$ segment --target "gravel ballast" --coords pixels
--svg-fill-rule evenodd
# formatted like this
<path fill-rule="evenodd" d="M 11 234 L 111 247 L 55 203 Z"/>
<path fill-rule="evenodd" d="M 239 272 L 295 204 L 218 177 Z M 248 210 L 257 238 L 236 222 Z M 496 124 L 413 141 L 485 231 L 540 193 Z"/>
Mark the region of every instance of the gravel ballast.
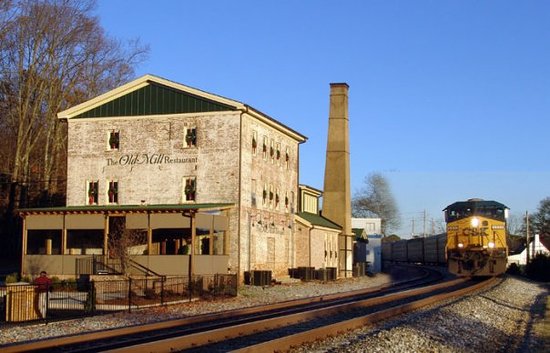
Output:
<path fill-rule="evenodd" d="M 442 306 L 426 308 L 374 326 L 355 331 L 296 349 L 295 352 L 531 352 L 541 348 L 542 340 L 535 334 L 534 325 L 543 320 L 547 288 L 539 284 L 514 277 L 507 277 L 502 283 L 493 289 L 446 303 Z M 0 345 L 135 325 L 233 309 L 377 286 L 391 282 L 391 276 L 384 274 L 379 274 L 374 277 L 343 279 L 333 282 L 295 282 L 263 288 L 251 286 L 240 288 L 239 297 L 213 301 L 200 301 L 112 314 L 58 322 L 27 324 L 1 328 Z"/>
<path fill-rule="evenodd" d="M 460 299 L 456 299 L 439 306 L 429 307 L 374 326 L 356 330 L 312 344 L 296 348 L 291 352 L 385 352 L 485 352 L 544 352 L 544 339 L 535 332 L 534 327 L 542 322 L 548 290 L 543 285 L 512 277 L 507 277 L 501 284 L 489 290 L 479 292 Z"/>

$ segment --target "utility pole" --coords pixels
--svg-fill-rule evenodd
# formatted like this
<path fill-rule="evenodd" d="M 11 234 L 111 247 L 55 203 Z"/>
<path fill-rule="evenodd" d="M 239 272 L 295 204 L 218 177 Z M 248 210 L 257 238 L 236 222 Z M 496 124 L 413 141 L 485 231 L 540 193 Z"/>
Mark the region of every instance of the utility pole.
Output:
<path fill-rule="evenodd" d="M 426 210 L 424 210 L 423 213 L 423 237 L 426 237 Z"/>
<path fill-rule="evenodd" d="M 412 221 L 412 225 L 411 236 L 414 237 L 415 227 L 415 222 L 414 218 L 410 221 Z"/>
<path fill-rule="evenodd" d="M 528 211 L 526 211 L 525 219 L 526 225 L 526 265 L 528 265 L 530 261 L 530 255 L 529 234 L 529 218 Z"/>

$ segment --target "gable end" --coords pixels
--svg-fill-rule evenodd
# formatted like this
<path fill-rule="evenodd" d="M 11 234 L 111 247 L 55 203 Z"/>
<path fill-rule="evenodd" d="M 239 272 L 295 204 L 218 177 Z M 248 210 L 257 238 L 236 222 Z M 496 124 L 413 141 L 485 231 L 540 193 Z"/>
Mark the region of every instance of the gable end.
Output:
<path fill-rule="evenodd" d="M 232 111 L 237 109 L 234 107 L 200 97 L 187 92 L 177 90 L 157 83 L 149 82 L 149 84 L 141 88 L 96 107 L 74 117 L 74 119 L 131 116 L 158 115 L 185 113 L 196 113 L 220 111 Z"/>

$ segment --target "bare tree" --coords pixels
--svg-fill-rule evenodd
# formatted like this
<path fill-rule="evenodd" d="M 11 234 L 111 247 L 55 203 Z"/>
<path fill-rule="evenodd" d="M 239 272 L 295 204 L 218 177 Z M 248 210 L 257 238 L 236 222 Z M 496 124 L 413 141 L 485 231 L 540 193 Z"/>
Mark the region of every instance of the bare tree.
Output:
<path fill-rule="evenodd" d="M 20 201 L 27 202 L 31 197 L 51 200 L 51 195 L 55 193 L 59 201 L 65 199 L 63 185 L 66 174 L 66 126 L 57 119 L 57 112 L 89 99 L 130 80 L 134 74 L 134 67 L 145 59 L 149 49 L 135 40 L 125 44 L 108 37 L 92 12 L 96 4 L 96 0 L 0 0 L 0 197 L 0 205 L 3 211 L 0 230 L 0 252 L 7 254 L 16 254 L 21 243 L 13 235 L 18 233 L 17 222 L 14 212 L 20 205 Z M 28 193 L 30 186 L 34 188 L 34 196 Z"/>
<path fill-rule="evenodd" d="M 91 13 L 95 5 L 95 0 L 20 0 L 12 3 L 4 13 L 11 14 L 0 28 L 3 38 L 0 47 L 0 97 L 4 115 L 2 125 L 6 125 L 7 137 L 13 147 L 10 162 L 4 165 L 10 168 L 4 172 L 10 175 L 13 185 L 41 181 L 43 190 L 55 190 L 54 179 L 65 172 L 63 163 L 66 139 L 65 127 L 55 118 L 58 111 L 86 100 L 130 79 L 133 75 L 133 67 L 143 59 L 148 49 L 134 41 L 128 46 L 107 37 L 96 18 Z"/>
<path fill-rule="evenodd" d="M 384 176 L 378 173 L 373 173 L 365 178 L 365 187 L 354 196 L 352 203 L 352 212 L 354 217 L 377 217 L 381 218 L 381 229 L 383 236 L 393 229 L 399 228 L 400 222 L 398 208 L 390 189 L 389 183 Z"/>
<path fill-rule="evenodd" d="M 540 235 L 541 239 L 545 239 L 550 238 L 550 197 L 546 197 L 546 198 L 540 201 L 539 206 L 536 212 L 532 216 L 531 223 L 534 233 L 538 233 Z"/>
<path fill-rule="evenodd" d="M 131 266 L 131 255 L 143 254 L 143 250 L 140 249 L 147 243 L 147 234 L 146 230 L 128 229 L 125 226 L 125 218 L 119 217 L 111 221 L 109 234 L 108 247 L 109 257 L 120 262 L 121 272 L 125 275 L 129 275 L 129 270 Z"/>

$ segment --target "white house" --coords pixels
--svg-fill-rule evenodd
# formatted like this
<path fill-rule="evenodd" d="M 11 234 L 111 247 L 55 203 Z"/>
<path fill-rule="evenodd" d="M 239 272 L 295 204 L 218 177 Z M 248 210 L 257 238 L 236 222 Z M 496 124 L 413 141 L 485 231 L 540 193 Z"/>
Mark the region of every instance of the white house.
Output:
<path fill-rule="evenodd" d="M 541 243 L 540 239 L 539 234 L 535 234 L 534 239 L 529 245 L 529 254 L 532 259 L 536 254 L 541 253 L 546 254 L 550 254 L 550 250 Z M 527 261 L 527 247 L 519 254 L 508 256 L 508 266 L 514 263 L 518 265 L 526 265 Z"/>

